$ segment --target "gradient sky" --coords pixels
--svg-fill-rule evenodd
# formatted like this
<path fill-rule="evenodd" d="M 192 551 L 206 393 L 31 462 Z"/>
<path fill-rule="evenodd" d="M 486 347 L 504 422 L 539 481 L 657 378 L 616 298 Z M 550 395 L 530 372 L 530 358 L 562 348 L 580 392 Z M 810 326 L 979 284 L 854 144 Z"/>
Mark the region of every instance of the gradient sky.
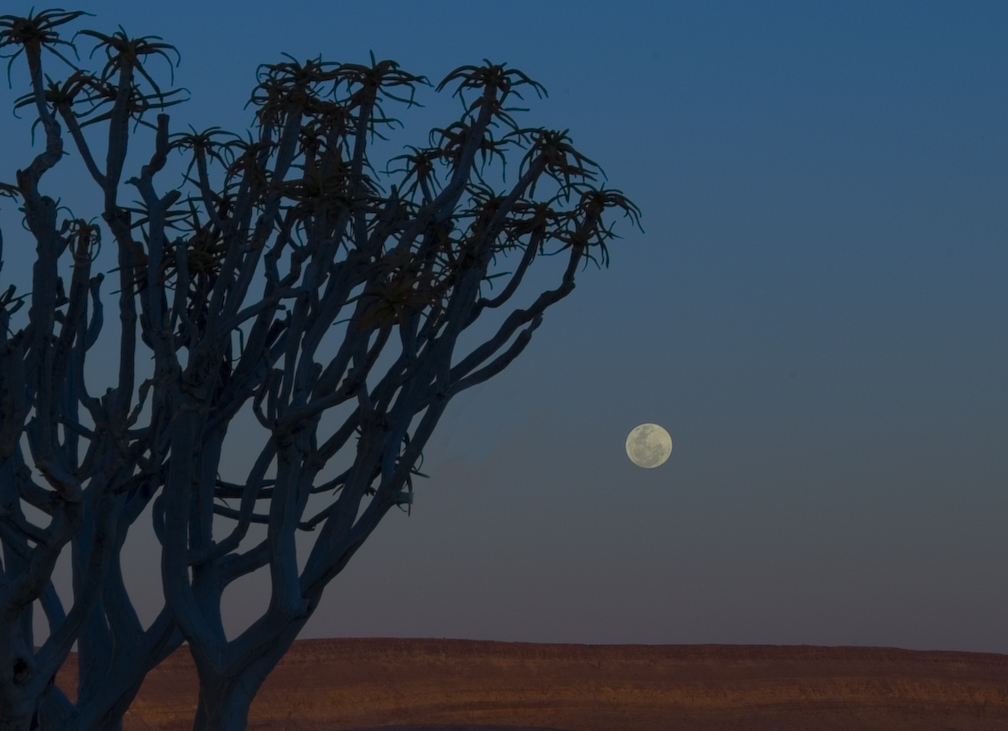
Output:
<path fill-rule="evenodd" d="M 550 310 L 528 349 L 503 375 L 455 399 L 428 447 L 411 517 L 394 510 L 330 588 L 303 636 L 399 636 L 591 643 L 747 643 L 893 646 L 1008 653 L 1008 82 L 1008 6 L 1002 3 L 906 2 L 626 2 L 618 15 L 609 2 L 300 2 L 296 13 L 259 1 L 142 3 L 97 0 L 74 6 L 98 15 L 71 27 L 161 36 L 182 52 L 174 84 L 190 89 L 191 101 L 170 109 L 173 132 L 216 125 L 244 132 L 256 65 L 295 56 L 366 64 L 369 50 L 436 81 L 459 65 L 490 59 L 524 70 L 550 91 L 522 121 L 570 131 L 573 139 L 643 211 L 644 233 L 619 225 L 608 270 L 586 269 L 573 296 Z M 3 182 L 29 162 L 28 124 L 10 116 L 11 101 L 28 90 L 21 59 L 0 104 Z M 150 620 L 160 603 L 151 533 L 138 530 L 124 558 L 141 612 Z M 653 471 L 635 467 L 624 454 L 625 434 L 642 421 L 662 424 L 675 441 L 670 461 Z M 407 125 L 397 139 L 422 144 L 429 126 L 454 120 L 457 101 L 427 91 L 424 110 L 397 114 Z M 262 586 L 247 581 L 226 597 L 232 630 L 246 625 L 267 601 Z M 0 204 L 9 272 L 19 265 L 10 201 Z M 62 200 L 87 219 L 100 214 L 92 199 L 67 189 Z M 131 176 L 151 151 L 151 136 L 142 138 Z M 45 69 L 65 79 L 67 68 L 48 55 Z M 146 67 L 167 83 L 167 64 L 156 59 Z"/>

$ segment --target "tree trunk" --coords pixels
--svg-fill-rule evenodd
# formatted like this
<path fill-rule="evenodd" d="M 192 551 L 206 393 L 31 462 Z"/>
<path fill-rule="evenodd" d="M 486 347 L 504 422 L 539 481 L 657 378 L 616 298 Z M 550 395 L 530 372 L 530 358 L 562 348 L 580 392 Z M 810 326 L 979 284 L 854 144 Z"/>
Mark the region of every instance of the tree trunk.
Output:
<path fill-rule="evenodd" d="M 245 731 L 251 703 L 262 684 L 289 649 L 309 617 L 305 616 L 288 622 L 274 634 L 269 642 L 262 644 L 262 654 L 253 661 L 232 659 L 226 670 L 222 671 L 216 666 L 190 642 L 190 648 L 196 664 L 200 686 L 198 705 L 192 731 Z"/>
<path fill-rule="evenodd" d="M 197 665 L 200 687 L 197 709 L 193 724 L 193 731 L 245 731 L 251 702 L 265 679 L 275 666 L 276 660 L 269 662 L 262 659 L 247 667 L 239 668 L 232 672 L 219 673 L 207 668 Z"/>
<path fill-rule="evenodd" d="M 20 617 L 10 624 L 14 626 L 0 628 L 0 731 L 30 731 L 39 696 L 35 674 L 34 659 L 28 644 L 24 642 L 19 632 Z"/>
<path fill-rule="evenodd" d="M 201 673 L 198 705 L 193 725 L 193 731 L 245 731 L 251 702 L 260 683 L 251 688 L 239 678 L 219 676 L 215 682 L 207 682 Z"/>

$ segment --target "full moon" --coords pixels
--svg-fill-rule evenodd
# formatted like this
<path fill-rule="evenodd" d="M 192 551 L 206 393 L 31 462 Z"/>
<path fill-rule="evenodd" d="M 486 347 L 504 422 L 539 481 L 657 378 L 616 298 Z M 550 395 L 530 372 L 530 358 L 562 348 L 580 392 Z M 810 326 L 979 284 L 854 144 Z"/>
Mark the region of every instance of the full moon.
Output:
<path fill-rule="evenodd" d="M 672 449 L 672 441 L 668 432 L 658 424 L 646 423 L 638 426 L 631 431 L 626 440 L 626 452 L 631 461 L 637 465 L 646 468 L 654 468 L 663 464 L 670 456 Z"/>

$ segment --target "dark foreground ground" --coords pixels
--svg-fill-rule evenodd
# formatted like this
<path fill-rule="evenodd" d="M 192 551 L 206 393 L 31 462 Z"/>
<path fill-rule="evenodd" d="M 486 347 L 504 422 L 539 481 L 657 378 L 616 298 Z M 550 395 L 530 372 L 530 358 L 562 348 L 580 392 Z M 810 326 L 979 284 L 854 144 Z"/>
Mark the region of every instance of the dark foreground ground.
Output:
<path fill-rule="evenodd" d="M 417 639 L 299 640 L 267 681 L 252 707 L 249 731 L 342 731 L 381 728 L 385 731 L 514 731 L 533 728 L 579 731 L 1008 731 L 1008 655 L 911 651 L 888 648 L 712 645 L 620 646 L 560 645 Z M 126 717 L 125 731 L 179 731 L 187 729 L 195 709 L 197 686 L 192 660 L 184 648 L 151 673 Z M 58 680 L 66 690 L 75 687 L 75 669 L 67 667 Z"/>
<path fill-rule="evenodd" d="M 542 727 L 518 726 L 483 725 L 461 724 L 435 724 L 433 725 L 403 725 L 372 727 L 361 729 L 351 729 L 346 731 L 566 731 L 558 729 L 549 729 Z"/>
<path fill-rule="evenodd" d="M 550 729 L 542 727 L 486 725 L 458 724 L 436 724 L 432 725 L 401 725 L 372 727 L 360 729 L 351 729 L 346 731 L 566 731 L 561 729 Z"/>

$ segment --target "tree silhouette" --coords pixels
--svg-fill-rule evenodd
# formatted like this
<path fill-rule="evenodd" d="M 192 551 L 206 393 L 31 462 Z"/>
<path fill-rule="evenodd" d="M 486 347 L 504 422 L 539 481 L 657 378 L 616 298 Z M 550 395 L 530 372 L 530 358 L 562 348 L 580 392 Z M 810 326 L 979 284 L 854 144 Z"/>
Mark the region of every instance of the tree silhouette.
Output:
<path fill-rule="evenodd" d="M 252 697 L 315 610 L 325 589 L 392 507 L 409 508 L 423 448 L 452 397 L 498 374 L 525 349 L 547 309 L 573 291 L 575 274 L 590 261 L 605 265 L 612 231 L 602 220 L 607 209 L 621 209 L 636 225 L 639 211 L 619 192 L 597 184 L 599 167 L 573 147 L 566 132 L 520 127 L 506 103 L 542 86 L 506 65 L 461 66 L 435 88 L 453 88 L 463 107 L 461 117 L 376 172 L 368 156 L 383 131 L 398 123 L 383 110 L 390 104 L 416 105 L 415 92 L 429 82 L 386 60 L 363 65 L 294 60 L 260 66 L 254 95 L 256 138 L 209 130 L 171 135 L 167 113 L 152 126 L 142 116 L 182 101 L 160 89 L 142 65 L 149 55 L 171 58 L 160 38 L 80 31 L 107 53 L 100 75 L 82 71 L 60 54 L 57 28 L 86 13 L 48 10 L 33 16 L 0 18 L 0 43 L 27 59 L 32 90 L 14 104 L 36 110 L 46 147 L 0 191 L 18 200 L 37 252 L 30 292 L 19 295 L 13 284 L 0 298 L 0 539 L 4 550 L 0 592 L 0 728 L 117 728 L 145 673 L 186 639 L 201 681 L 195 729 L 243 729 Z M 92 394 L 83 370 L 104 326 L 99 224 L 70 216 L 58 223 L 61 207 L 38 187 L 64 154 L 60 119 L 103 198 L 102 219 L 115 244 L 119 333 L 116 381 L 101 397 Z M 148 507 L 159 539 L 165 608 L 144 630 L 123 582 L 119 558 L 127 533 Z M 265 612 L 236 638 L 225 637 L 221 595 L 234 580 L 260 570 L 268 572 L 272 592 Z M 223 481 L 219 471 L 228 429 L 241 421 L 261 435 L 242 481 Z M 137 176 L 126 179 L 142 200 L 133 208 L 118 202 L 132 122 L 155 130 L 154 152 Z M 52 687 L 53 676 L 77 641 L 80 684 L 74 704 Z M 56 559 L 69 544 L 72 553 L 73 603 L 65 609 L 50 579 Z M 160 194 L 154 180 L 175 150 L 190 158 L 181 186 Z M 557 254 L 556 282 L 529 295 L 524 277 L 536 261 Z M 75 71 L 63 82 L 43 84 L 42 49 L 52 51 Z M 499 190 L 486 182 L 487 171 L 520 154 L 516 180 Z M 96 122 L 108 125 L 103 168 L 82 130 Z M 32 606 L 42 606 L 51 631 L 39 650 L 33 650 Z M 299 547 L 297 533 L 314 531 L 314 541 Z M 496 309 L 493 327 L 480 317 Z"/>

